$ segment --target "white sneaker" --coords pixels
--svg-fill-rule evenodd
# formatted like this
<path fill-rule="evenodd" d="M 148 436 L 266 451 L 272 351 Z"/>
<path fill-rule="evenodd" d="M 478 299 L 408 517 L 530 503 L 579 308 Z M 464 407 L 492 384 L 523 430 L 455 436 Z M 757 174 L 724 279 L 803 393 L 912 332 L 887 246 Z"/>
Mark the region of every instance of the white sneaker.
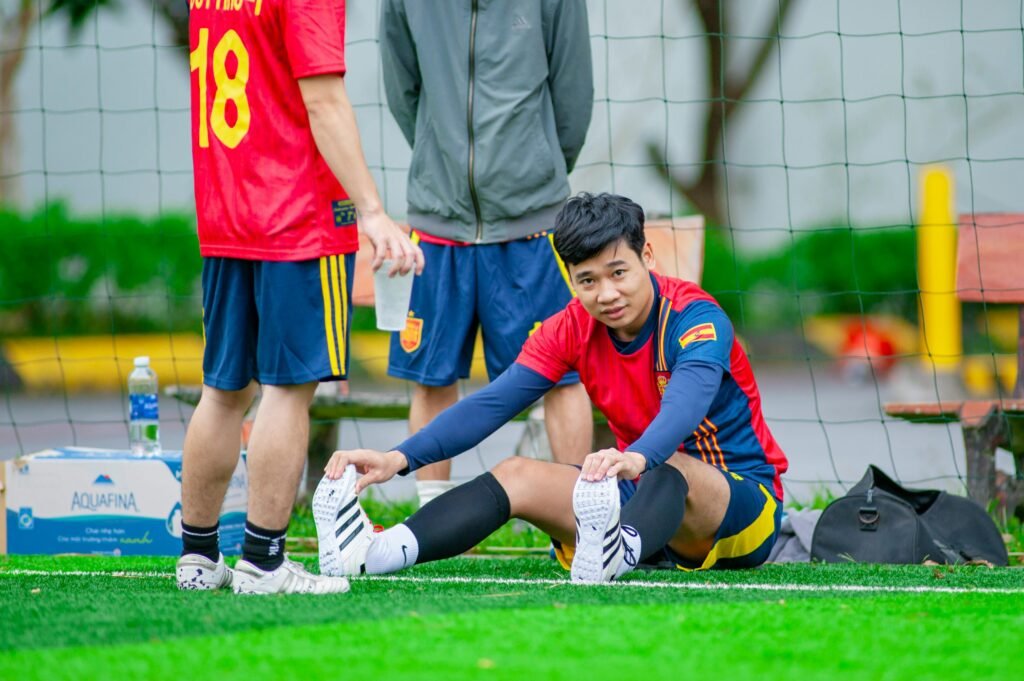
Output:
<path fill-rule="evenodd" d="M 355 466 L 349 465 L 341 478 L 334 480 L 322 477 L 313 497 L 312 508 L 318 536 L 320 568 L 320 574 L 334 576 L 364 574 L 367 553 L 373 538 L 373 526 L 359 503 L 354 489 L 357 478 Z"/>
<path fill-rule="evenodd" d="M 214 562 L 204 556 L 197 554 L 187 554 L 180 557 L 177 562 L 176 573 L 178 588 L 182 590 L 211 590 L 232 587 L 233 572 L 226 564 L 222 554 L 218 555 L 218 560 Z"/>
<path fill-rule="evenodd" d="M 275 570 L 265 571 L 245 560 L 239 560 L 235 568 L 233 589 L 236 594 L 262 595 L 273 594 L 333 594 L 349 592 L 349 581 L 343 577 L 329 577 L 311 574 L 299 563 L 287 559 Z"/>
<path fill-rule="evenodd" d="M 589 482 L 580 478 L 576 483 L 573 493 L 573 505 L 577 531 L 575 552 L 571 567 L 571 578 L 572 582 L 591 583 L 611 582 L 623 559 L 623 544 L 619 520 L 620 508 L 619 492 L 616 478 L 607 478 L 598 482 Z"/>

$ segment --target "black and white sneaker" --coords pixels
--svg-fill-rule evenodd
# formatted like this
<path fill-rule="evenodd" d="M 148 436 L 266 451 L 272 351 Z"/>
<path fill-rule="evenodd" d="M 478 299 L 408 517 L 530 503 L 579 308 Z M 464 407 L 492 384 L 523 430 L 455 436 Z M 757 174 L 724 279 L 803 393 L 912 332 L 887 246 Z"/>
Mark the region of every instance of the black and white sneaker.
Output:
<path fill-rule="evenodd" d="M 340 479 L 333 480 L 323 477 L 317 487 L 311 504 L 318 535 L 320 570 L 321 574 L 331 576 L 359 575 L 365 572 L 366 555 L 373 540 L 373 526 L 359 503 L 354 489 L 358 475 L 354 466 L 349 465 Z"/>
<path fill-rule="evenodd" d="M 232 587 L 233 571 L 226 565 L 222 554 L 218 555 L 218 560 L 215 562 L 204 556 L 197 554 L 185 554 L 178 559 L 176 566 L 176 576 L 178 588 L 182 590 L 213 590 Z"/>
<path fill-rule="evenodd" d="M 577 531 L 576 546 L 571 568 L 571 581 L 582 583 L 597 583 L 610 582 L 614 577 L 623 559 L 624 551 L 621 533 L 619 492 L 616 478 L 607 478 L 598 482 L 589 482 L 580 478 L 576 483 L 573 494 L 573 505 Z"/>
<path fill-rule="evenodd" d="M 246 595 L 297 594 L 313 594 L 320 595 L 346 593 L 350 587 L 348 580 L 343 577 L 332 577 L 311 574 L 300 563 L 285 559 L 281 566 L 271 571 L 266 571 L 243 559 L 237 562 L 233 584 L 234 593 Z"/>

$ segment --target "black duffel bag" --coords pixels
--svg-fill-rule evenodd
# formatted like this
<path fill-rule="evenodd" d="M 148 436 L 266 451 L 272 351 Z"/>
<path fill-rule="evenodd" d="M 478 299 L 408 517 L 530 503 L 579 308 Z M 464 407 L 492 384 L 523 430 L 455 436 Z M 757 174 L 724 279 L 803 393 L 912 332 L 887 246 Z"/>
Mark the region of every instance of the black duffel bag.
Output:
<path fill-rule="evenodd" d="M 911 490 L 903 488 L 873 464 L 847 495 L 832 502 L 823 512 L 815 528 L 812 541 L 811 558 L 817 561 L 910 564 L 920 564 L 926 561 L 948 564 L 960 564 L 979 560 L 1003 567 L 1008 564 L 1007 548 L 995 523 L 977 503 L 963 497 L 936 490 Z"/>

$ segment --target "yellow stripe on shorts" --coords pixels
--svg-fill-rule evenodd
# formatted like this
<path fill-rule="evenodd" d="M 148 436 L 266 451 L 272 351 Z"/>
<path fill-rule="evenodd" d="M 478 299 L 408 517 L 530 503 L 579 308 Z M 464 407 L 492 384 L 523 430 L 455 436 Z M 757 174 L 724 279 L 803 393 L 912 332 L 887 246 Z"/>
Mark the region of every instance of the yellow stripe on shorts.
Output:
<path fill-rule="evenodd" d="M 339 276 L 341 287 L 341 294 L 340 298 L 342 310 L 340 321 L 341 326 L 338 332 L 339 362 L 341 369 L 345 368 L 347 356 L 346 331 L 348 328 L 348 314 L 347 271 L 345 255 L 338 255 L 337 257 L 339 268 Z"/>
<path fill-rule="evenodd" d="M 563 569 L 567 571 L 571 570 L 572 561 L 574 560 L 575 547 L 566 545 L 560 543 L 557 547 L 554 547 L 554 551 L 556 559 Z"/>
<path fill-rule="evenodd" d="M 328 271 L 330 257 L 321 257 L 319 260 L 321 285 L 322 291 L 326 342 L 329 354 L 331 370 L 333 375 L 337 375 L 340 373 L 338 367 L 338 359 L 334 337 L 331 315 L 332 302 L 329 286 L 330 277 Z"/>
<path fill-rule="evenodd" d="M 548 233 L 547 236 L 551 249 L 564 281 L 573 298 L 577 297 L 576 293 L 572 285 L 570 276 L 564 262 L 559 255 L 554 245 L 554 237 L 553 233 Z"/>
<path fill-rule="evenodd" d="M 333 333 L 332 337 L 334 345 L 332 349 L 336 357 L 340 360 L 338 349 L 339 347 L 339 338 L 341 335 L 341 317 L 342 313 L 340 296 L 339 275 L 339 265 L 337 260 L 337 256 L 330 256 L 329 259 L 331 279 L 331 293 L 333 304 Z M 337 363 L 332 365 L 332 375 L 340 375 L 340 369 Z"/>
<path fill-rule="evenodd" d="M 759 516 L 747 527 L 735 535 L 723 538 L 717 541 L 698 570 L 710 569 L 718 560 L 745 556 L 757 550 L 775 531 L 775 524 L 774 517 L 777 506 L 777 502 L 768 492 L 763 485 L 758 484 L 759 488 L 765 496 L 766 502 Z M 693 571 L 694 569 L 677 565 L 678 569 L 685 571 Z"/>

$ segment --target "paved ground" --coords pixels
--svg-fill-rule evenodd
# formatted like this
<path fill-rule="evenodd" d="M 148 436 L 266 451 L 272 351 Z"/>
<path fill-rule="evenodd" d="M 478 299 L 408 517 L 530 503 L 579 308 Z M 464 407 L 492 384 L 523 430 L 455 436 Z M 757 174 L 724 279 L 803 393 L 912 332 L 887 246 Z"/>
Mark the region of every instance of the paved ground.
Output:
<path fill-rule="evenodd" d="M 785 481 L 789 499 L 807 501 L 825 488 L 837 493 L 860 478 L 868 463 L 875 463 L 909 484 L 958 490 L 964 468 L 963 447 L 958 426 L 916 426 L 883 418 L 880 403 L 906 394 L 906 380 L 881 383 L 844 381 L 826 360 L 799 363 L 760 362 L 755 366 L 762 392 L 766 419 L 790 459 L 791 467 Z M 123 401 L 119 395 L 32 396 L 0 393 L 0 460 L 62 444 L 124 449 L 127 440 Z M 454 464 L 455 478 L 470 478 L 515 451 L 525 425 L 511 424 L 498 431 L 478 448 L 459 457 Z M 340 447 L 388 448 L 402 439 L 407 426 L 404 421 L 352 421 L 342 424 Z M 170 398 L 161 397 L 162 442 L 166 449 L 180 449 L 191 409 Z M 414 494 L 411 480 L 403 479 L 387 484 L 380 492 L 388 499 L 407 498 Z M 375 386 L 383 390 L 405 391 L 399 382 Z"/>

